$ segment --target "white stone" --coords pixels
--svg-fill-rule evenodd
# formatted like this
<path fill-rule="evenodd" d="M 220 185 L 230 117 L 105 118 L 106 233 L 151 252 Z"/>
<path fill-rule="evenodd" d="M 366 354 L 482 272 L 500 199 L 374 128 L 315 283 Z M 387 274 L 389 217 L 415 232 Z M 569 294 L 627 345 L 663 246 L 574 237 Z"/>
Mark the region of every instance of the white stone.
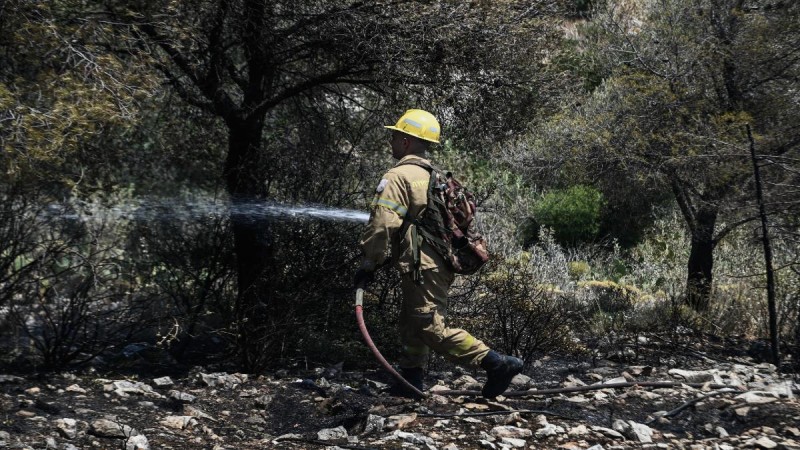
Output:
<path fill-rule="evenodd" d="M 377 415 L 369 414 L 367 417 L 365 426 L 363 434 L 368 434 L 377 433 L 381 432 L 384 428 L 386 418 Z"/>
<path fill-rule="evenodd" d="M 164 376 L 164 377 L 157 378 L 153 380 L 153 382 L 156 386 L 163 387 L 172 386 L 174 383 L 172 379 L 168 376 Z"/>
<path fill-rule="evenodd" d="M 556 436 L 565 433 L 564 428 L 560 426 L 552 424 L 546 424 L 545 426 L 537 430 L 534 434 L 536 438 L 542 438 Z"/>
<path fill-rule="evenodd" d="M 769 403 L 777 401 L 777 398 L 771 393 L 759 391 L 750 391 L 739 395 L 735 397 L 735 399 L 743 401 L 748 404 L 762 404 Z"/>
<path fill-rule="evenodd" d="M 633 421 L 628 421 L 631 426 L 631 438 L 639 442 L 644 443 L 652 443 L 652 436 L 654 431 L 648 426 L 644 424 L 637 423 Z"/>
<path fill-rule="evenodd" d="M 514 448 L 524 448 L 526 444 L 526 441 L 522 439 L 514 438 L 504 437 L 500 439 L 500 443 Z"/>
<path fill-rule="evenodd" d="M 679 369 L 671 369 L 667 372 L 674 377 L 683 379 L 688 382 L 693 383 L 714 382 L 722 384 L 722 380 L 719 375 L 711 371 L 694 371 Z"/>
<path fill-rule="evenodd" d="M 775 448 L 779 445 L 767 437 L 764 436 L 757 439 L 751 439 L 746 442 L 744 446 L 753 446 L 764 449 L 771 449 Z"/>
<path fill-rule="evenodd" d="M 74 439 L 77 435 L 77 420 L 70 418 L 63 418 L 55 421 L 56 427 L 60 434 L 69 439 Z"/>
<path fill-rule="evenodd" d="M 617 431 L 605 427 L 595 426 L 591 426 L 590 429 L 596 432 L 612 438 L 621 439 L 625 437 Z"/>
<path fill-rule="evenodd" d="M 572 437 L 575 437 L 582 436 L 589 433 L 589 429 L 583 424 L 581 424 L 568 430 L 567 434 Z"/>
<path fill-rule="evenodd" d="M 531 385 L 531 379 L 529 376 L 522 374 L 517 374 L 512 378 L 511 382 L 511 386 L 518 388 L 523 388 L 527 387 Z"/>
<path fill-rule="evenodd" d="M 176 390 L 170 390 L 168 393 L 169 397 L 179 402 L 184 403 L 193 403 L 197 397 L 191 394 Z"/>
<path fill-rule="evenodd" d="M 531 437 L 533 434 L 531 430 L 517 427 L 513 426 L 505 425 L 507 426 L 498 426 L 491 429 L 490 432 L 491 435 L 498 438 L 506 437 L 519 438 Z"/>
<path fill-rule="evenodd" d="M 125 380 L 115 381 L 104 386 L 104 390 L 107 392 L 113 392 L 122 397 L 127 398 L 129 394 L 144 395 L 159 398 L 163 398 L 165 397 L 154 391 L 152 387 L 145 383 L 141 382 L 132 382 Z"/>
<path fill-rule="evenodd" d="M 160 421 L 161 424 L 167 427 L 180 430 L 193 427 L 197 425 L 197 421 L 194 417 L 190 416 L 168 416 Z"/>
<path fill-rule="evenodd" d="M 319 440 L 327 440 L 342 439 L 348 437 L 347 430 L 343 426 L 339 426 L 334 428 L 323 429 L 317 432 L 317 436 Z"/>
<path fill-rule="evenodd" d="M 415 421 L 417 417 L 417 413 L 407 414 L 395 415 L 389 416 L 385 424 L 385 429 L 390 430 L 398 430 L 404 428 Z"/>
<path fill-rule="evenodd" d="M 209 374 L 201 373 L 200 377 L 205 384 L 209 387 L 218 387 L 233 388 L 247 381 L 248 379 L 248 374 L 242 374 L 213 373 Z"/>
<path fill-rule="evenodd" d="M 118 422 L 107 419 L 100 419 L 93 421 L 90 427 L 90 432 L 95 435 L 103 437 L 128 437 L 140 434 L 138 431 L 127 425 L 122 424 Z"/>
<path fill-rule="evenodd" d="M 397 439 L 414 444 L 421 444 L 433 447 L 435 445 L 435 441 L 428 437 L 418 433 L 412 433 L 406 432 L 399 430 L 394 430 L 390 435 L 385 438 L 388 439 Z"/>
<path fill-rule="evenodd" d="M 126 445 L 125 450 L 150 450 L 149 442 L 145 436 L 140 434 L 140 435 L 133 436 L 128 439 L 125 444 Z"/>
<path fill-rule="evenodd" d="M 87 391 L 76 384 L 73 384 L 65 388 L 66 393 L 67 392 L 72 392 L 76 393 L 85 394 Z"/>
<path fill-rule="evenodd" d="M 497 449 L 497 446 L 493 443 L 487 440 L 479 440 L 478 442 L 481 447 L 482 448 L 486 449 L 495 450 Z"/>

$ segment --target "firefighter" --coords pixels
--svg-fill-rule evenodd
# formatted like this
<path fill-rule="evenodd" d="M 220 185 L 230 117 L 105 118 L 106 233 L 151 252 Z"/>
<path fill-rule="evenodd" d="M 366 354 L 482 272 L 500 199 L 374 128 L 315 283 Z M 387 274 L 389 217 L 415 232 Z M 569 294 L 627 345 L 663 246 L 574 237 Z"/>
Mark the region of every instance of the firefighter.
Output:
<path fill-rule="evenodd" d="M 363 255 L 361 266 L 355 276 L 355 285 L 362 288 L 373 279 L 375 270 L 390 258 L 401 275 L 402 307 L 399 320 L 399 332 L 402 349 L 400 372 L 409 383 L 422 391 L 424 370 L 430 349 L 459 365 L 484 368 L 488 379 L 482 390 L 483 397 L 492 398 L 503 393 L 508 387 L 513 377 L 522 371 L 523 361 L 516 357 L 503 355 L 493 350 L 465 330 L 447 327 L 445 320 L 448 306 L 447 294 L 455 275 L 442 257 L 423 239 L 416 249 L 413 242 L 418 242 L 413 224 L 403 217 L 418 218 L 426 206 L 430 173 L 422 167 L 406 162 L 413 159 L 427 160 L 426 154 L 431 143 L 439 143 L 440 127 L 435 117 L 428 112 L 416 108 L 405 112 L 395 125 L 384 127 L 391 130 L 390 144 L 393 158 L 399 162 L 383 176 L 375 190 L 370 217 L 361 239 Z M 399 383 L 391 388 L 392 395 L 413 396 L 405 386 Z"/>

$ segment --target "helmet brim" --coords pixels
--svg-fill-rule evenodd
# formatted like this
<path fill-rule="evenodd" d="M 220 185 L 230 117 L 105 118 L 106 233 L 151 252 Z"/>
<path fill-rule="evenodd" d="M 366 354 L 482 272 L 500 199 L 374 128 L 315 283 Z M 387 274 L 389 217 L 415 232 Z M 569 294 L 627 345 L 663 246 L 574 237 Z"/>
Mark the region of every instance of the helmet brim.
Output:
<path fill-rule="evenodd" d="M 440 141 L 420 136 L 413 135 L 398 127 L 393 125 L 388 125 L 383 127 L 389 129 L 396 131 L 406 134 L 409 136 L 413 137 L 430 142 L 435 143 L 440 143 Z"/>

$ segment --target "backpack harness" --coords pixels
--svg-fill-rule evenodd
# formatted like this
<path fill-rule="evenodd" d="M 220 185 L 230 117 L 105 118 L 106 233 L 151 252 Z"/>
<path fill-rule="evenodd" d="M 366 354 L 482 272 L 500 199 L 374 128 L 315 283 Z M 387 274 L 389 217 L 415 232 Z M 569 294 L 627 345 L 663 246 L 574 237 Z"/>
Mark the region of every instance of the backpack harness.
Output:
<path fill-rule="evenodd" d="M 427 241 L 438 254 L 442 256 L 452 271 L 459 274 L 474 274 L 489 260 L 486 239 L 476 231 L 473 226 L 476 210 L 474 195 L 466 189 L 453 177 L 451 172 L 443 172 L 429 163 L 418 160 L 409 160 L 399 165 L 415 165 L 426 169 L 430 174 L 427 196 L 427 205 L 418 218 L 413 217 L 407 212 L 403 218 L 403 226 L 400 236 L 405 236 L 406 230 L 412 224 L 416 226 L 411 229 L 411 241 L 414 264 L 414 280 L 421 284 L 420 267 L 420 249 L 423 240 Z"/>

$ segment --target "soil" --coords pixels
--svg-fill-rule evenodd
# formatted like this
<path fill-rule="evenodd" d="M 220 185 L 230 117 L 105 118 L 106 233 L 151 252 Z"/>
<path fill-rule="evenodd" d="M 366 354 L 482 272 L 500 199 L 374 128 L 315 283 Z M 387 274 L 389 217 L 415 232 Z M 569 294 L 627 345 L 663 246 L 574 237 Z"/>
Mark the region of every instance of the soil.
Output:
<path fill-rule="evenodd" d="M 800 439 L 800 403 L 791 395 L 763 404 L 744 405 L 733 399 L 736 393 L 724 393 L 686 408 L 669 419 L 655 420 L 656 411 L 668 411 L 703 393 L 703 389 L 675 388 L 658 403 L 642 392 L 658 390 L 638 387 L 586 392 L 586 402 L 570 401 L 568 395 L 508 397 L 491 401 L 475 396 L 435 396 L 418 401 L 388 395 L 384 391 L 391 378 L 379 370 L 358 371 L 327 367 L 284 369 L 256 376 L 249 374 L 243 382 L 227 386 L 208 386 L 200 374 L 221 371 L 218 367 L 196 367 L 167 371 L 174 384 L 158 388 L 153 381 L 166 372 L 104 371 L 93 368 L 50 374 L 18 373 L 0 382 L 0 448 L 29 449 L 85 449 L 126 448 L 127 438 L 99 436 L 89 428 L 94 420 L 106 417 L 131 427 L 145 436 L 151 449 L 354 448 L 430 448 L 428 444 L 399 439 L 388 439 L 391 430 L 362 435 L 368 415 L 383 416 L 416 413 L 417 417 L 402 431 L 423 436 L 434 436 L 435 446 L 464 449 L 483 448 L 492 428 L 506 424 L 537 431 L 543 418 L 567 431 L 582 425 L 612 428 L 617 419 L 646 423 L 655 431 L 652 444 L 612 437 L 596 432 L 581 435 L 525 436 L 526 448 L 589 448 L 600 444 L 604 448 L 714 448 L 763 447 L 753 442 L 758 437 L 768 435 L 778 448 L 793 448 Z M 699 371 L 735 364 L 769 367 L 746 353 L 749 343 L 706 342 L 702 352 L 692 347 L 638 346 L 631 361 L 614 360 L 612 353 L 600 357 L 543 355 L 525 368 L 525 374 L 536 389 L 562 387 L 567 380 L 579 380 L 589 384 L 597 382 L 597 372 L 611 377 L 640 369 L 635 381 L 676 381 L 667 374 L 670 368 Z M 464 374 L 480 380 L 482 373 L 459 369 L 438 360 L 426 376 L 426 386 L 441 384 L 449 386 Z M 120 396 L 106 387 L 118 379 L 145 383 L 155 388 L 152 394 Z M 56 420 L 70 417 L 78 421 L 76 437 L 69 437 L 57 430 Z M 351 437 L 321 442 L 318 431 L 343 426 Z M 195 421 L 182 430 L 161 423 L 167 416 L 195 416 Z M 505 410 L 523 411 L 512 420 L 509 413 L 467 418 L 470 414 Z M 786 368 L 774 377 L 799 383 L 800 377 Z M 171 399 L 171 390 L 196 396 L 192 402 Z M 731 437 L 720 436 L 719 427 Z"/>

